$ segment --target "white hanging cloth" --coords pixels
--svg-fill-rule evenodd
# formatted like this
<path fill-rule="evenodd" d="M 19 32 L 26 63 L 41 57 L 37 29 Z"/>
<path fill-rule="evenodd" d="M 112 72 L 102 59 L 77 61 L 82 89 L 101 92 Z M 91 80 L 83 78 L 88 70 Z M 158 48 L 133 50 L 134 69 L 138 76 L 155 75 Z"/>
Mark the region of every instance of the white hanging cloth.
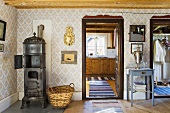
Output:
<path fill-rule="evenodd" d="M 159 40 L 156 40 L 154 44 L 154 60 L 155 62 L 159 62 L 164 63 L 165 61 L 166 51 L 164 47 L 165 46 L 162 46 Z"/>

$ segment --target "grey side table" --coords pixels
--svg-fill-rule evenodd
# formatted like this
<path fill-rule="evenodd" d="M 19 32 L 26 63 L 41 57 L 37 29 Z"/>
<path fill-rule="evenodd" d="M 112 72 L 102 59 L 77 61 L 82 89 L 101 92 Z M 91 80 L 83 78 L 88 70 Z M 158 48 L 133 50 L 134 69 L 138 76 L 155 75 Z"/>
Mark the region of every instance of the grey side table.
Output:
<path fill-rule="evenodd" d="M 126 69 L 127 79 L 126 83 L 127 81 L 127 100 L 129 100 L 129 76 L 132 76 L 130 77 L 131 81 L 130 85 L 131 83 L 131 89 L 130 87 L 131 93 L 131 106 L 133 106 L 133 80 L 134 76 L 144 76 L 145 78 L 145 80 L 146 88 L 148 84 L 147 83 L 147 77 L 151 76 L 151 80 L 152 90 L 152 106 L 154 106 L 154 69 L 146 68 L 137 69 L 133 68 L 128 68 L 130 69 Z M 146 89 L 146 100 L 147 98 L 147 88 Z"/>

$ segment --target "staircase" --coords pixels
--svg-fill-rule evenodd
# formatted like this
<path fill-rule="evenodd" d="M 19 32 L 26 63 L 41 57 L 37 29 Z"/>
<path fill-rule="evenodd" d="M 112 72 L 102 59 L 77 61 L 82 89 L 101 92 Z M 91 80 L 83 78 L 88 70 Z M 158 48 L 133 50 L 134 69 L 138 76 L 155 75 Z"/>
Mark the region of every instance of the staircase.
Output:
<path fill-rule="evenodd" d="M 89 89 L 89 97 L 94 98 L 101 98 L 110 97 L 114 97 L 115 95 L 112 89 L 108 83 L 106 82 L 108 81 L 89 81 L 90 88 Z"/>

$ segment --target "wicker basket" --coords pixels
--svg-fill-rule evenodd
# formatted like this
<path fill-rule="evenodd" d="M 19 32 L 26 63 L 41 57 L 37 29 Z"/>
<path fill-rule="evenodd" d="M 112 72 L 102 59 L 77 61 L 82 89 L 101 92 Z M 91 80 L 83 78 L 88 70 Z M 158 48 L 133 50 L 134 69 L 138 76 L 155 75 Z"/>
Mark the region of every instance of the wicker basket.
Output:
<path fill-rule="evenodd" d="M 71 101 L 72 96 L 74 91 L 74 85 L 72 82 L 70 85 L 66 85 L 53 87 L 49 87 L 48 92 L 48 97 L 49 95 L 51 105 L 55 108 L 63 108 L 67 107 L 67 106 Z"/>

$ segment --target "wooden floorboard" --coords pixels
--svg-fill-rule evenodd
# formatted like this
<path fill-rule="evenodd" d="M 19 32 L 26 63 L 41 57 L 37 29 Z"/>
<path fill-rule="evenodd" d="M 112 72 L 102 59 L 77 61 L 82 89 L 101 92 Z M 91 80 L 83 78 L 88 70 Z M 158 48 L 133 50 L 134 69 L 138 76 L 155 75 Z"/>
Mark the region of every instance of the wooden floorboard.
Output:
<path fill-rule="evenodd" d="M 170 113 L 170 98 L 162 98 L 160 99 L 155 99 L 155 106 L 152 106 L 151 100 L 134 100 L 134 106 L 132 107 L 131 108 L 130 101 L 122 100 L 117 100 L 121 107 L 124 113 Z M 69 105 L 65 110 L 64 113 L 92 113 L 92 106 L 91 102 L 87 100 L 88 101 L 83 101 L 83 100 L 81 101 L 72 101 Z"/>
<path fill-rule="evenodd" d="M 117 94 L 116 87 L 115 80 L 107 80 L 108 83 L 112 89 L 115 95 L 118 96 Z"/>

